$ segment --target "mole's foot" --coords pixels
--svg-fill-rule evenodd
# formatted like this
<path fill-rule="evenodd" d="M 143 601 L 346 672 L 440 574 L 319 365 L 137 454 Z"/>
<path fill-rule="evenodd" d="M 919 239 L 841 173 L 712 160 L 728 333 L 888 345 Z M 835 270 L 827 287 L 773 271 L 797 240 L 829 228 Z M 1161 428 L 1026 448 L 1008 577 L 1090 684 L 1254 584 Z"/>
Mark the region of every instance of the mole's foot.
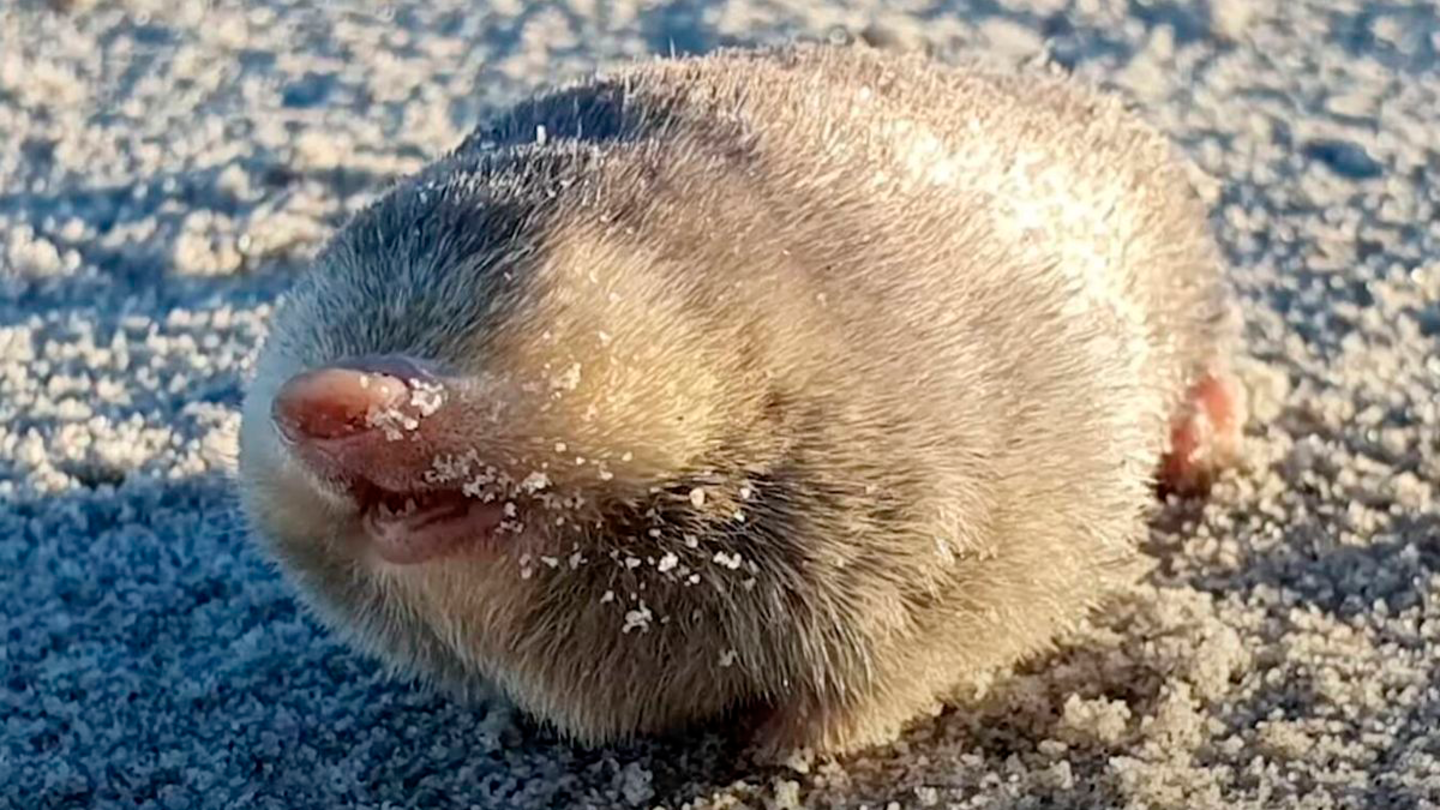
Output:
<path fill-rule="evenodd" d="M 1172 421 L 1169 450 L 1162 461 L 1159 478 L 1162 490 L 1184 495 L 1200 493 L 1208 489 L 1221 471 L 1239 461 L 1243 447 L 1243 431 L 1247 415 L 1246 392 L 1231 373 L 1209 373 L 1202 377 L 1191 387 L 1179 412 Z"/>

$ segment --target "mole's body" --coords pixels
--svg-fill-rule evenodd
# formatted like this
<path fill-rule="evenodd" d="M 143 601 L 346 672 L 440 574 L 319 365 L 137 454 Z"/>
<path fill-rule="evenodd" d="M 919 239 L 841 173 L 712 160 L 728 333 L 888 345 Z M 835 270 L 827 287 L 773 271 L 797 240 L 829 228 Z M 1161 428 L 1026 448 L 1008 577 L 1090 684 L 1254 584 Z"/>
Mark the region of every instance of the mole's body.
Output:
<path fill-rule="evenodd" d="M 657 731 L 739 708 L 766 712 L 760 743 L 840 752 L 875 743 L 977 673 L 1037 651 L 1085 612 L 1126 569 L 1158 470 L 1175 486 L 1193 486 L 1236 452 L 1243 406 L 1225 366 L 1236 329 L 1202 211 L 1164 142 L 1117 106 L 1055 79 L 959 71 L 861 49 L 798 49 L 646 63 L 530 101 L 354 219 L 278 311 L 245 408 L 240 462 L 244 501 L 257 534 L 331 623 L 390 662 L 456 688 L 492 683 L 522 707 L 585 742 Z"/>

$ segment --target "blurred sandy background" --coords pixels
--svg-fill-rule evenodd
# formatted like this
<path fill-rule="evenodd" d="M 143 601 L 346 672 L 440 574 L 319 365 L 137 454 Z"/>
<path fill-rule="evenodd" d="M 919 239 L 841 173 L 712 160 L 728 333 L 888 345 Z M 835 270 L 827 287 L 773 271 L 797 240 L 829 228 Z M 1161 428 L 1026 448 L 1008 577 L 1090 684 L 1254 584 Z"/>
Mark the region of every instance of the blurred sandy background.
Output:
<path fill-rule="evenodd" d="M 1440 499 L 1440 191 L 1429 179 L 1439 165 L 1440 15 L 1433 0 L 1357 3 L 1344 0 L 919 0 L 843 2 L 601 0 L 397 2 L 0 2 L 0 808 L 285 808 L 378 807 L 1403 808 L 1440 806 Z M 826 39 L 838 28 L 945 56 L 976 48 L 1017 59 L 1040 53 L 1133 97 L 1205 170 L 1214 223 L 1246 304 L 1254 359 L 1245 370 L 1255 403 L 1251 465 L 1204 504 L 1173 504 L 1157 516 L 1147 546 L 1156 574 L 1057 653 L 997 683 L 973 703 L 919 726 L 891 750 L 808 770 L 747 770 L 720 738 L 661 741 L 592 752 L 569 747 L 503 711 L 459 707 L 396 682 L 316 628 L 239 533 L 226 475 L 244 377 L 277 295 L 334 228 L 388 182 L 454 145 L 479 117 L 538 85 L 633 56 L 804 36 Z"/>

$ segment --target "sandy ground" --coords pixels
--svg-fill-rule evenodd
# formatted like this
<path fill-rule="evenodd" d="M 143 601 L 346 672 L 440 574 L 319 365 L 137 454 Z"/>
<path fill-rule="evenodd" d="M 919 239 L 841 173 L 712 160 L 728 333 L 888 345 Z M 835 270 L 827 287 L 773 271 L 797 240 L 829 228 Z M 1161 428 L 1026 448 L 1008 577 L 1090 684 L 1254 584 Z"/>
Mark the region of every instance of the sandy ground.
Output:
<path fill-rule="evenodd" d="M 335 2 L 31 2 L 0 3 L 0 807 L 431 807 L 953 807 L 1400 808 L 1440 806 L 1440 499 L 1440 193 L 1426 175 L 1438 167 L 1440 17 L 1433 2 L 992 0 L 865 2 L 582 0 L 541 4 L 432 0 L 391 9 Z M 849 761 L 767 771 L 746 768 L 720 738 L 660 741 L 596 752 L 570 748 L 501 709 L 463 708 L 396 682 L 319 630 L 239 532 L 227 478 L 243 382 L 276 296 L 339 222 L 387 181 L 453 145 L 481 114 L 540 83 L 626 57 L 874 25 L 900 46 L 989 50 L 1020 58 L 1044 48 L 1088 79 L 1115 84 L 1138 100 L 1210 175 L 1214 220 L 1247 308 L 1253 358 L 1246 372 L 1256 407 L 1249 469 L 1225 481 L 1210 503 L 1168 505 L 1147 540 L 1156 573 L 1061 649 L 883 751 Z"/>

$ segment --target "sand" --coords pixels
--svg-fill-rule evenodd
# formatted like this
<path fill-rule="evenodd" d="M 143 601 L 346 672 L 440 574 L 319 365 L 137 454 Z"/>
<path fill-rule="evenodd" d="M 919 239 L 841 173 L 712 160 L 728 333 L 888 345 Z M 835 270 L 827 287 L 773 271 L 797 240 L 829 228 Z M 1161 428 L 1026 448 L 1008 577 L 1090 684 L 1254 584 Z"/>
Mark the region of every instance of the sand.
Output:
<path fill-rule="evenodd" d="M 382 8 L 355 3 L 6 0 L 0 13 L 0 807 L 260 808 L 405 807 L 1295 808 L 1440 807 L 1440 499 L 1440 192 L 1427 175 L 1440 166 L 1440 14 L 1432 0 L 1375 3 L 1212 0 L 985 0 L 865 2 L 567 0 L 553 4 L 435 0 Z M 276 297 L 344 217 L 391 181 L 456 143 L 479 116 L 538 84 L 636 55 L 830 33 L 834 25 L 944 56 L 970 49 L 1022 59 L 1043 49 L 1081 75 L 1125 91 L 1197 160 L 1250 326 L 1246 378 L 1256 405 L 1249 464 L 1204 503 L 1173 503 L 1158 512 L 1146 545 L 1155 573 L 1065 644 L 883 750 L 841 762 L 762 770 L 746 766 L 722 737 L 698 735 L 589 752 L 566 745 L 498 706 L 460 706 L 396 680 L 319 628 L 242 535 L 229 479 L 242 385 Z"/>

